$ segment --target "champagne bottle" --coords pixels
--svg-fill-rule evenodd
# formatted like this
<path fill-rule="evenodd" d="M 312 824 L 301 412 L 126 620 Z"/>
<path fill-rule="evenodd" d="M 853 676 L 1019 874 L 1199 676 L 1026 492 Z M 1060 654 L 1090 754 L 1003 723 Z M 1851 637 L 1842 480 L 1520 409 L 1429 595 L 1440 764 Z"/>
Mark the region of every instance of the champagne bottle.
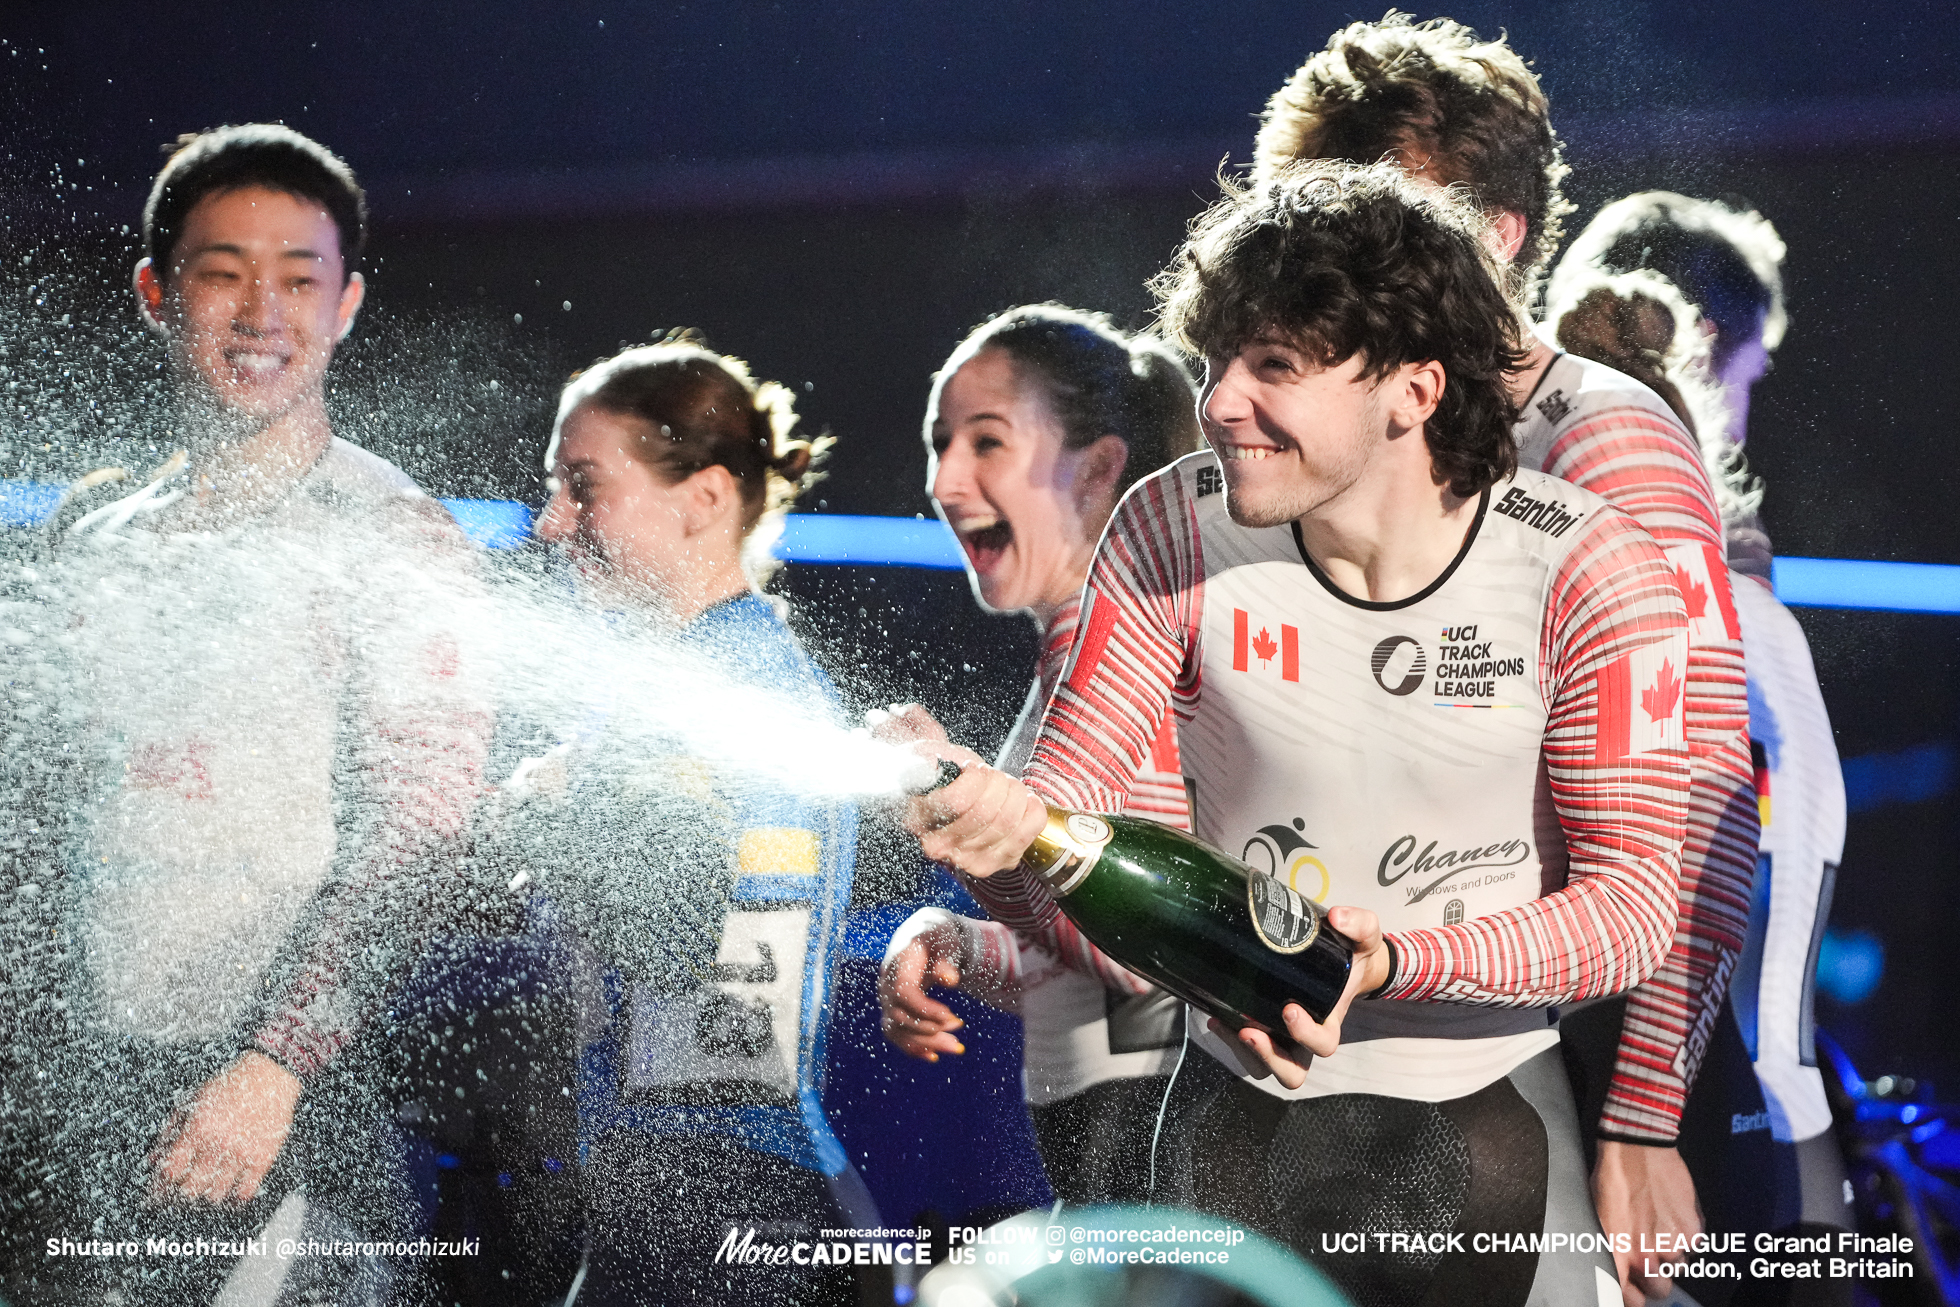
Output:
<path fill-rule="evenodd" d="M 1096 946 L 1113 959 L 1238 1030 L 1248 1025 L 1287 1040 L 1282 1010 L 1289 1001 L 1298 1001 L 1317 1021 L 1325 1019 L 1345 989 L 1351 966 L 1353 944 L 1327 924 L 1325 909 L 1289 885 L 1174 828 L 1146 820 L 1048 808 L 1048 821 L 1020 863 L 1048 886 L 1062 910 Z"/>

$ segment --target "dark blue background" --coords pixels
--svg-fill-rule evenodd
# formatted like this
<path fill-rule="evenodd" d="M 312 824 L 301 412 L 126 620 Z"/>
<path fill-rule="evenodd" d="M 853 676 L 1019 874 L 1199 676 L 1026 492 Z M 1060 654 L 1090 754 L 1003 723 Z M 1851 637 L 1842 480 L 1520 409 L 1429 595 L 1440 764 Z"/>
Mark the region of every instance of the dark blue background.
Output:
<path fill-rule="evenodd" d="M 802 391 L 805 415 L 843 440 L 819 503 L 830 512 L 927 513 L 918 426 L 929 375 L 967 327 L 1002 306 L 1052 297 L 1146 323 L 1143 279 L 1165 262 L 1224 155 L 1244 163 L 1264 99 L 1338 24 L 1380 13 L 1315 3 L 1138 3 L 552 4 L 246 6 L 195 2 L 16 5 L 0 18 L 0 262 L 28 249 L 65 248 L 118 315 L 134 225 L 162 140 L 219 122 L 281 118 L 330 144 L 364 175 L 374 204 L 370 309 L 339 368 L 342 391 L 420 405 L 413 432 L 376 425 L 371 440 L 438 491 L 535 497 L 546 400 L 568 367 L 669 326 L 688 324 Z M 1615 195 L 1658 185 L 1760 206 L 1789 240 L 1790 335 L 1756 398 L 1749 458 L 1770 484 L 1766 521 L 1781 553 L 1957 562 L 1953 308 L 1960 285 L 1960 36 L 1946 7 L 1667 0 L 1526 0 L 1456 6 L 1453 16 L 1509 38 L 1538 67 L 1571 151 L 1575 226 Z M 1946 1005 L 1960 954 L 1960 863 L 1949 791 L 1956 704 L 1954 619 L 1815 611 L 1802 613 L 1845 756 L 1946 756 L 1946 780 L 1854 817 L 1833 923 L 1883 940 L 1887 978 L 1865 1004 L 1821 1011 L 1867 1069 L 1960 1077 Z M 784 580 L 812 646 L 862 704 L 920 697 L 984 751 L 1020 700 L 1034 645 L 1024 621 L 978 617 L 958 576 L 793 567 Z M 919 1159 L 874 1124 L 907 1075 L 858 1010 L 840 1017 L 840 1043 L 863 1053 L 842 1107 L 860 1161 L 896 1203 L 918 1202 Z M 1011 1097 L 1007 1059 L 915 1073 L 947 1157 L 975 1166 L 992 1136 L 943 1094 L 962 1073 Z M 504 378 L 531 406 L 492 413 L 423 392 L 484 372 Z M 861 908 L 916 884 L 890 842 L 868 850 Z M 939 1206 L 1000 1200 L 945 1178 Z M 868 965 L 856 963 L 843 995 L 868 1004 Z"/>

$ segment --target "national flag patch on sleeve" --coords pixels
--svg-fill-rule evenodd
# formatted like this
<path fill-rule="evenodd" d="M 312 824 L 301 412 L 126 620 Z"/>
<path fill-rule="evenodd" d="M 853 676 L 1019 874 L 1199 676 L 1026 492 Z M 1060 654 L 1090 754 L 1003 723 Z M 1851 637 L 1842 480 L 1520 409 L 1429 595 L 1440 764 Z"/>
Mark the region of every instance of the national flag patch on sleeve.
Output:
<path fill-rule="evenodd" d="M 1288 682 L 1299 682 L 1299 632 L 1295 625 L 1260 620 L 1244 609 L 1233 608 L 1233 670 L 1267 676 Z"/>
<path fill-rule="evenodd" d="M 1727 565 L 1714 545 L 1686 543 L 1668 547 L 1665 552 L 1683 598 L 1690 624 L 1689 639 L 1697 648 L 1741 639 L 1740 623 L 1733 602 Z"/>
<path fill-rule="evenodd" d="M 1607 665 L 1597 674 L 1595 764 L 1610 764 L 1635 755 L 1685 747 L 1685 687 L 1688 643 L 1677 636 L 1632 651 Z"/>

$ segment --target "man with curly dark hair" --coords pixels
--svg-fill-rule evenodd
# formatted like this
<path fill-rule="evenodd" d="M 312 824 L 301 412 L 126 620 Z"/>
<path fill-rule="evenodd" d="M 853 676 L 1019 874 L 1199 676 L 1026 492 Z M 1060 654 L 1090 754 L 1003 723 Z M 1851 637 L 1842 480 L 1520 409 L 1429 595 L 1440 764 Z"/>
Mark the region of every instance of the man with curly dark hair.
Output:
<path fill-rule="evenodd" d="M 1658 395 L 1622 373 L 1531 338 L 1529 355 L 1510 383 L 1521 414 L 1515 431 L 1520 461 L 1599 494 L 1634 516 L 1665 548 L 1693 620 L 1685 699 L 1694 786 L 1681 878 L 1679 922 L 1669 956 L 1654 976 L 1627 996 L 1625 1022 L 1604 1040 L 1608 1064 L 1585 1073 L 1587 1082 L 1607 1085 L 1597 1124 L 1593 1184 L 1602 1222 L 1637 1246 L 1701 1231 L 1692 1182 L 1675 1146 L 1688 1093 L 1713 1042 L 1728 1037 L 1719 1015 L 1742 947 L 1759 833 L 1751 764 L 1741 630 L 1724 561 L 1723 518 L 1697 442 Z M 1255 172 L 1263 176 L 1295 159 L 1388 160 L 1422 183 L 1465 187 L 1485 212 L 1492 251 L 1510 264 L 1509 287 L 1520 306 L 1529 302 L 1559 238 L 1564 165 L 1538 78 L 1502 39 L 1489 41 L 1448 18 L 1419 22 L 1393 10 L 1378 22 L 1352 24 L 1336 32 L 1269 101 L 1257 142 Z M 1625 1303 L 1642 1301 L 1632 1258 L 1621 1258 Z"/>
<path fill-rule="evenodd" d="M 953 746 L 917 746 L 963 763 L 963 775 L 907 813 L 927 855 L 968 873 L 997 919 L 1032 930 L 1055 918 L 1059 905 L 1018 861 L 1054 806 L 1116 812 L 1165 711 L 1176 711 L 1196 834 L 1331 908 L 1329 921 L 1356 943 L 1349 989 L 1323 1025 L 1289 1004 L 1284 1038 L 1195 1019 L 1168 1098 L 1155 1163 L 1158 1197 L 1260 1229 L 1312 1259 L 1359 1302 L 1616 1303 L 1619 1285 L 1586 1189 L 1577 1122 L 1550 1007 L 1626 990 L 1658 967 L 1671 936 L 1689 778 L 1680 689 L 1687 652 L 1684 606 L 1659 546 L 1604 499 L 1515 464 L 1507 374 L 1520 357 L 1519 322 L 1499 285 L 1482 218 L 1458 193 L 1415 185 L 1395 166 L 1319 163 L 1287 169 L 1214 205 L 1156 284 L 1166 330 L 1207 361 L 1200 416 L 1211 448 L 1137 484 L 1118 509 L 1092 564 L 1078 635 L 1021 782 Z M 1330 1254 L 1324 1231 L 1404 1231 L 1394 1245 Z"/>

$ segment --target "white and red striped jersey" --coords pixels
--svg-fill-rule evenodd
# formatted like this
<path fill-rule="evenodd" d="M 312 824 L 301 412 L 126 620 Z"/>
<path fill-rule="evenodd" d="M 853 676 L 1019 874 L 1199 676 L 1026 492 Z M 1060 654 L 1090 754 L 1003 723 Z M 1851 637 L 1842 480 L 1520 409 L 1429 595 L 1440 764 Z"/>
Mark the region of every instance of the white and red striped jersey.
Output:
<path fill-rule="evenodd" d="M 1035 678 L 1021 712 L 996 758 L 997 768 L 1019 776 L 1031 758 L 1043 714 L 1065 669 L 1077 632 L 1082 601 L 1078 594 L 1060 608 L 1045 630 Z M 1137 772 L 1124 803 L 1124 813 L 1190 830 L 1188 800 L 1180 758 L 1175 718 L 1166 713 L 1152 739 L 1149 754 Z"/>
<path fill-rule="evenodd" d="M 1812 1000 L 1816 962 L 1845 840 L 1847 810 L 1842 770 L 1807 640 L 1795 617 L 1774 597 L 1767 584 L 1739 578 L 1733 588 L 1748 650 L 1752 745 L 1757 755 L 1757 788 L 1762 830 L 1758 874 L 1748 938 L 1734 984 L 1733 1007 L 1765 1094 L 1775 1138 L 1793 1142 L 1811 1138 L 1831 1127 L 1832 1117 L 1815 1056 Z"/>
<path fill-rule="evenodd" d="M 1069 669 L 1051 702 L 1026 779 L 1057 806 L 1116 811 L 1166 709 L 1175 707 L 1199 838 L 1251 860 L 1268 859 L 1296 888 L 1325 903 L 1367 906 L 1381 914 L 1400 963 L 1381 1000 L 1358 1005 L 1337 1055 L 1317 1061 L 1301 1094 L 1372 1092 L 1427 1099 L 1452 1098 L 1491 1082 L 1556 1038 L 1542 1007 L 1627 989 L 1658 966 L 1672 931 L 1688 777 L 1681 704 L 1687 645 L 1681 598 L 1657 545 L 1629 518 L 1597 497 L 1529 471 L 1487 491 L 1456 560 L 1423 592 L 1393 604 L 1359 601 L 1338 591 L 1308 559 L 1292 526 L 1250 530 L 1229 520 L 1215 455 L 1202 452 L 1139 484 L 1123 502 L 1097 553 Z M 1059 911 L 1036 879 L 1016 868 L 989 878 L 989 900 L 1017 925 L 1043 925 Z M 1285 1093 L 1238 1059 L 1237 1046 L 1201 1035 L 1198 1040 L 1269 1093 Z"/>
<path fill-rule="evenodd" d="M 1022 1019 L 1024 1038 L 1024 1089 L 1028 1101 L 1038 1106 L 1057 1102 L 1104 1081 L 1166 1073 L 1175 1057 L 1177 1041 L 1125 1043 L 1120 1027 L 1122 1014 L 1153 988 L 1094 948 L 1066 917 L 1059 916 L 1040 927 L 1017 932 L 998 922 L 967 922 L 963 928 L 969 956 L 962 972 L 986 979 L 989 1000 L 1012 1006 Z M 1044 711 L 1065 666 L 1076 634 L 1081 603 L 1079 595 L 1065 604 L 1048 624 L 1029 697 L 996 762 L 1002 770 L 1019 775 L 1031 755 Z M 1166 711 L 1122 807 L 1128 813 L 1189 830 L 1188 808 L 1174 716 Z M 967 882 L 978 898 L 987 902 L 986 882 Z"/>
<path fill-rule="evenodd" d="M 1710 479 L 1696 441 L 1661 398 L 1637 381 L 1594 361 L 1562 353 L 1550 365 L 1526 403 L 1515 431 L 1522 467 L 1539 469 L 1592 491 L 1634 517 L 1666 550 L 1692 621 L 1685 718 L 1693 782 L 1680 885 L 1680 913 L 1672 948 L 1658 972 L 1629 995 L 1623 1034 L 1600 1125 L 1603 1135 L 1646 1143 L 1671 1143 L 1678 1133 L 1680 1114 L 1722 1004 L 1743 939 L 1755 866 L 1758 829 L 1748 741 L 1749 714 L 1741 632 L 1726 567 L 1724 537 Z"/>

